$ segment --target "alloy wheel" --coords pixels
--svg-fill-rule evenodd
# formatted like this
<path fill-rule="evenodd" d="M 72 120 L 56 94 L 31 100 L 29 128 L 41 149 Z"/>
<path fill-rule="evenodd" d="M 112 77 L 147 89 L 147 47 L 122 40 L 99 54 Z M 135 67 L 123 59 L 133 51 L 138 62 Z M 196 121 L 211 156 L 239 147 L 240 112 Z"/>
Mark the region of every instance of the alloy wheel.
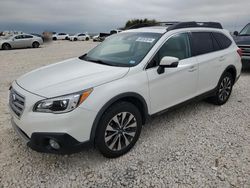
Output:
<path fill-rule="evenodd" d="M 116 114 L 109 122 L 106 128 L 104 137 L 105 139 L 105 143 L 108 148 L 113 151 L 119 151 L 127 147 L 133 140 L 136 134 L 137 128 L 137 123 L 136 119 L 134 115 L 128 112 L 123 112 Z"/>
<path fill-rule="evenodd" d="M 230 78 L 229 77 L 225 77 L 222 81 L 219 88 L 219 99 L 222 101 L 224 101 L 228 99 L 230 95 L 232 88 L 232 82 Z"/>

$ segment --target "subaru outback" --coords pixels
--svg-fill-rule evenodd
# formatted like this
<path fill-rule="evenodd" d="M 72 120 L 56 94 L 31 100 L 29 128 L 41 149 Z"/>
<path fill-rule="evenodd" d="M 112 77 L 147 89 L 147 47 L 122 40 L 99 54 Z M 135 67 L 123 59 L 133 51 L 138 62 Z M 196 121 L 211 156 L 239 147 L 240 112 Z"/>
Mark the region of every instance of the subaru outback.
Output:
<path fill-rule="evenodd" d="M 223 105 L 229 99 L 233 86 L 240 76 L 241 68 L 241 62 L 240 51 L 228 31 L 224 30 L 220 23 L 208 22 L 199 23 L 195 22 L 179 22 L 171 25 L 146 27 L 128 30 L 111 36 L 84 55 L 40 68 L 24 75 L 14 81 L 9 91 L 9 103 L 12 119 L 12 124 L 17 133 L 24 139 L 28 146 L 37 151 L 62 154 L 75 152 L 90 144 L 96 146 L 103 155 L 111 158 L 121 156 L 130 150 L 138 140 L 143 125 L 149 116 L 163 112 L 173 107 L 187 102 L 194 99 L 207 98 L 216 105 Z"/>

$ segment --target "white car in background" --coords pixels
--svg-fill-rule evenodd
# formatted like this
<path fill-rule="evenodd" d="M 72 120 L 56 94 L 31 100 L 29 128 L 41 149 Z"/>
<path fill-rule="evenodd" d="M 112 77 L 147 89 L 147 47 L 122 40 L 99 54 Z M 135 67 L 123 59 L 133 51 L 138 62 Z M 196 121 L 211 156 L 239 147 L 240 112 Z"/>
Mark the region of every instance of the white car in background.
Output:
<path fill-rule="evenodd" d="M 77 33 L 77 34 L 70 36 L 69 35 L 69 40 L 72 41 L 88 41 L 90 38 L 90 36 L 86 34 L 82 33 Z"/>
<path fill-rule="evenodd" d="M 57 34 L 53 34 L 52 39 L 55 40 L 68 40 L 69 39 L 69 35 L 65 33 L 55 33 Z"/>
<path fill-rule="evenodd" d="M 96 35 L 92 37 L 92 38 L 94 42 L 97 41 L 98 41 L 99 35 Z"/>
<path fill-rule="evenodd" d="M 38 48 L 42 43 L 43 45 L 43 39 L 40 37 L 34 35 L 28 34 L 22 33 L 24 34 L 20 34 L 10 35 L 4 36 L 0 38 L 0 49 L 7 50 L 8 50 L 15 48 L 25 48 L 29 47 Z"/>

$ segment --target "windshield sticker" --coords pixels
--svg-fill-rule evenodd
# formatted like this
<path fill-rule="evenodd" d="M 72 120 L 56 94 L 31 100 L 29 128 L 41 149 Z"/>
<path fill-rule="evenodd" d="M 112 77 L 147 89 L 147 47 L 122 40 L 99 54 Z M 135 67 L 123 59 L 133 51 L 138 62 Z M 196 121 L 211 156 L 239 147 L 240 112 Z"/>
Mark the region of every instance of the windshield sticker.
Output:
<path fill-rule="evenodd" d="M 151 43 L 155 41 L 155 39 L 153 38 L 149 38 L 139 37 L 139 39 L 138 37 L 136 41 L 139 42 L 144 42 Z"/>
<path fill-rule="evenodd" d="M 129 63 L 130 64 L 135 64 L 135 61 L 134 60 L 130 60 Z"/>

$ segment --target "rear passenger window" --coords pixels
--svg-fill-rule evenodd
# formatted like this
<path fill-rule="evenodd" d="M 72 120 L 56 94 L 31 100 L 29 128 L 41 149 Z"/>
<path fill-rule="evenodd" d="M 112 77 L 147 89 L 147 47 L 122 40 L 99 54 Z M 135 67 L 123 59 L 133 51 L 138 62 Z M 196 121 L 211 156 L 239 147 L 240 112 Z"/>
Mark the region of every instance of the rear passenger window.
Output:
<path fill-rule="evenodd" d="M 210 32 L 194 32 L 192 33 L 193 49 L 193 55 L 200 55 L 208 53 L 215 51 L 214 48 L 213 40 Z"/>
<path fill-rule="evenodd" d="M 213 32 L 213 35 L 220 45 L 221 49 L 225 49 L 229 47 L 232 43 L 232 42 L 228 37 L 221 33 L 219 33 Z"/>

